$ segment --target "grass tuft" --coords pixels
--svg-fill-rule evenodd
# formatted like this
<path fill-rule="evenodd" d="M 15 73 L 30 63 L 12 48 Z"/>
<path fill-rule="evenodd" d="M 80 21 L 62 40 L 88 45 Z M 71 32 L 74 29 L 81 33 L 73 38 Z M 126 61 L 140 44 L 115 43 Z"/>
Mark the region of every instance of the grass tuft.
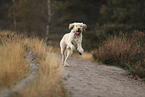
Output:
<path fill-rule="evenodd" d="M 118 66 L 122 67 L 129 70 L 131 74 L 140 76 L 141 77 L 145 77 L 145 44 L 144 46 L 145 38 L 145 33 L 143 32 L 135 31 L 130 35 L 120 33 L 120 34 L 121 35 L 112 37 L 107 40 L 101 45 L 99 47 L 93 54 L 93 58 L 96 60 L 100 61 L 106 64 L 114 64 Z"/>
<path fill-rule="evenodd" d="M 27 75 L 28 67 L 27 63 L 26 62 L 26 52 L 22 44 L 22 43 L 18 37 L 17 39 L 9 41 L 10 42 L 3 41 L 3 45 L 0 48 L 0 88 L 4 88 L 8 87 L 13 84 L 14 84 L 18 81 L 23 78 Z"/>
<path fill-rule="evenodd" d="M 62 83 L 62 70 L 63 68 L 61 64 L 60 66 L 60 60 L 55 54 L 51 53 L 50 49 L 48 49 L 45 45 L 44 41 L 39 39 L 40 38 L 35 38 L 31 39 L 25 39 L 28 41 L 24 44 L 28 44 L 26 45 L 33 50 L 36 56 L 35 62 L 36 60 L 38 64 L 39 62 L 39 70 L 37 78 L 32 86 L 24 90 L 21 94 L 22 94 L 21 97 L 53 97 L 68 97 L 68 95 L 65 89 L 63 88 Z"/>
<path fill-rule="evenodd" d="M 9 37 L 4 38 L 0 38 L 2 41 L 1 40 L 0 53 L 0 88 L 1 90 L 5 88 L 11 87 L 16 83 L 25 77 L 28 76 L 29 70 L 28 64 L 26 61 L 26 57 L 27 53 L 31 50 L 33 51 L 35 55 L 35 59 L 34 60 L 39 66 L 39 71 L 37 75 L 36 74 L 36 79 L 32 85 L 31 83 L 31 86 L 26 88 L 19 94 L 14 95 L 14 97 L 69 97 L 68 94 L 68 93 L 62 84 L 62 72 L 63 66 L 59 64 L 61 63 L 60 60 L 57 55 L 53 54 L 51 48 L 46 46 L 44 40 L 40 39 L 36 37 L 30 38 L 16 36 L 15 38 L 11 39 L 7 38 Z"/>

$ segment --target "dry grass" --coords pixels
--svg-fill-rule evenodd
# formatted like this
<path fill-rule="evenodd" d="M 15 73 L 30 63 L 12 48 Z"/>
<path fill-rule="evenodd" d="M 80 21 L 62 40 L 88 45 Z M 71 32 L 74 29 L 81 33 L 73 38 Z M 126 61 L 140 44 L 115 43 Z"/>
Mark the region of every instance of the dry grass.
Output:
<path fill-rule="evenodd" d="M 130 35 L 126 35 L 121 33 L 119 36 L 115 36 L 110 38 L 107 40 L 101 45 L 100 45 L 99 49 L 96 50 L 93 55 L 94 59 L 95 59 L 104 63 L 109 64 L 114 64 L 120 66 L 129 70 L 133 75 L 137 75 L 141 77 L 145 77 L 145 43 L 144 45 L 145 39 L 145 33 L 143 32 L 135 31 Z"/>
<path fill-rule="evenodd" d="M 68 95 L 65 89 L 63 88 L 62 83 L 62 70 L 63 66 L 59 64 L 61 63 L 59 59 L 56 55 L 52 54 L 52 50 L 49 46 L 48 49 L 45 45 L 44 41 L 38 38 L 28 39 L 29 38 L 25 39 L 25 43 L 23 44 L 27 45 L 27 48 L 31 48 L 34 52 L 36 57 L 35 62 L 36 60 L 39 65 L 39 70 L 37 78 L 32 86 L 28 88 L 21 92 L 21 97 L 53 97 L 68 97 Z"/>
<path fill-rule="evenodd" d="M 12 42 L 10 41 L 16 39 L 14 38 L 18 36 L 13 32 L 7 31 L 0 31 L 0 44 L 1 46 L 3 42 Z"/>
<path fill-rule="evenodd" d="M 93 59 L 92 52 L 88 52 L 86 51 L 82 54 L 84 55 L 80 55 L 77 53 L 75 53 L 71 56 L 75 57 L 87 60 L 93 61 Z"/>
<path fill-rule="evenodd" d="M 36 58 L 41 59 L 43 59 L 44 55 L 45 56 L 47 49 L 46 50 L 47 46 L 46 48 L 44 41 L 36 37 L 32 37 L 34 38 L 25 38 L 24 44 L 29 51 L 30 49 L 35 52 L 35 54 Z"/>
<path fill-rule="evenodd" d="M 131 47 L 131 45 L 129 41 L 126 37 L 125 35 L 120 35 L 119 37 L 117 36 L 112 37 L 107 40 L 102 44 L 104 45 L 100 45 L 99 49 L 95 51 L 94 56 L 94 58 L 99 60 L 107 64 L 114 64 L 117 63 L 115 62 L 120 63 L 120 61 L 125 60 L 127 60 L 128 56 L 128 53 Z"/>
<path fill-rule="evenodd" d="M 0 47 L 0 67 L 1 65 L 0 72 L 0 88 L 3 89 L 6 87 L 11 86 L 18 81 L 24 78 L 28 73 L 27 71 L 29 70 L 28 66 L 26 62 L 26 54 L 27 54 L 29 50 L 33 50 L 34 53 L 36 58 L 35 59 L 36 64 L 40 65 L 39 66 L 39 71 L 36 79 L 33 84 L 29 87 L 25 89 L 19 94 L 14 95 L 14 97 L 69 97 L 65 89 L 63 88 L 62 83 L 62 70 L 63 68 L 61 64 L 60 66 L 60 62 L 59 58 L 56 58 L 58 57 L 50 52 L 52 52 L 52 48 L 50 47 L 46 47 L 44 41 L 41 39 L 35 37 L 31 38 L 26 38 L 18 37 L 20 38 L 9 39 L 6 34 L 6 39 L 2 37 L 2 44 Z M 8 40 L 9 41 L 4 41 L 4 40 Z"/>
<path fill-rule="evenodd" d="M 40 62 L 39 67 L 40 68 L 39 71 L 38 76 L 34 83 L 31 87 L 28 88 L 23 91 L 22 90 L 21 97 L 68 97 L 66 90 L 62 87 L 62 76 L 61 78 L 62 70 L 62 66 L 58 66 L 59 62 L 59 60 L 57 60 L 55 55 L 51 54 L 49 56 L 49 54 Z"/>
<path fill-rule="evenodd" d="M 34 38 L 32 39 L 26 39 L 25 44 L 26 45 L 34 51 L 37 58 L 36 59 L 36 60 L 39 64 L 39 72 L 37 78 L 32 86 L 28 88 L 21 92 L 21 97 L 47 97 L 45 96 L 51 97 L 55 97 L 60 95 L 65 96 L 65 91 L 62 87 L 61 83 L 62 79 L 61 75 L 62 73 L 62 66 L 58 64 L 60 63 L 59 59 L 54 55 L 47 52 L 50 52 L 50 49 L 47 49 L 47 48 L 44 43 L 44 41 L 39 39 L 40 38 Z"/>
<path fill-rule="evenodd" d="M 28 66 L 26 64 L 26 52 L 22 44 L 22 43 L 19 38 L 14 39 L 16 40 L 7 41 L 7 42 L 3 40 L 2 44 L 4 45 L 0 46 L 0 88 L 7 88 L 26 76 L 28 70 Z"/>

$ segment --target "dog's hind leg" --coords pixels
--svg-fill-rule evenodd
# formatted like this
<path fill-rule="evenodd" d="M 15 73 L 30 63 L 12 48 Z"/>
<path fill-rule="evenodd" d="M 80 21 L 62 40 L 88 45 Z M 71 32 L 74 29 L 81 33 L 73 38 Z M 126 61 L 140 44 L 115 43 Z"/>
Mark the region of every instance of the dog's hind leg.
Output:
<path fill-rule="evenodd" d="M 61 49 L 62 61 L 63 65 L 64 64 L 65 56 L 65 50 L 63 49 Z"/>
<path fill-rule="evenodd" d="M 64 62 L 64 66 L 68 67 L 70 65 L 66 62 L 69 57 L 72 53 L 70 48 L 67 48 L 67 52 L 66 57 Z"/>
<path fill-rule="evenodd" d="M 65 53 L 66 45 L 62 43 L 61 42 L 60 48 L 61 46 L 61 50 L 62 60 L 63 65 L 64 63 L 65 57 Z"/>

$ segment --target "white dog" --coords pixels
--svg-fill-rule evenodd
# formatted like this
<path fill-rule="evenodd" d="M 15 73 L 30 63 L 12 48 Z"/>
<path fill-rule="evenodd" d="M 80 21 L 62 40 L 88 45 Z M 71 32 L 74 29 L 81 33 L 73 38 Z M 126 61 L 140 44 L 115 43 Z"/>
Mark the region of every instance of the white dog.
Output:
<path fill-rule="evenodd" d="M 60 45 L 62 57 L 62 61 L 64 65 L 64 66 L 68 66 L 70 65 L 66 62 L 68 58 L 73 52 L 74 50 L 75 52 L 76 47 L 77 47 L 77 51 L 81 54 L 79 55 L 82 55 L 84 51 L 82 47 L 82 32 L 85 31 L 86 27 L 87 29 L 87 25 L 82 23 L 72 23 L 70 24 L 69 25 L 69 29 L 73 28 L 72 29 L 71 32 L 64 35 L 61 41 L 60 40 Z M 66 51 L 66 57 L 65 54 L 65 49 Z M 77 44 L 77 46 L 74 45 L 75 44 Z"/>

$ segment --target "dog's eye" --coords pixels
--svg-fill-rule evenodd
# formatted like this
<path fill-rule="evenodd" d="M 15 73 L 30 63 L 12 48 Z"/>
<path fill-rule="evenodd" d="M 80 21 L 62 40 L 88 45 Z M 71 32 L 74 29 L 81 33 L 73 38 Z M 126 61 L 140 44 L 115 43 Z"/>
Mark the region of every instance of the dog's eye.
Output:
<path fill-rule="evenodd" d="M 79 26 L 82 27 L 82 25 Z"/>
<path fill-rule="evenodd" d="M 76 26 L 77 28 L 77 25 Z"/>

